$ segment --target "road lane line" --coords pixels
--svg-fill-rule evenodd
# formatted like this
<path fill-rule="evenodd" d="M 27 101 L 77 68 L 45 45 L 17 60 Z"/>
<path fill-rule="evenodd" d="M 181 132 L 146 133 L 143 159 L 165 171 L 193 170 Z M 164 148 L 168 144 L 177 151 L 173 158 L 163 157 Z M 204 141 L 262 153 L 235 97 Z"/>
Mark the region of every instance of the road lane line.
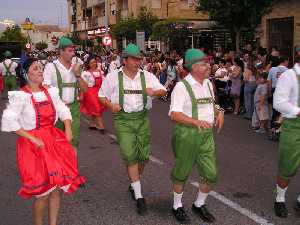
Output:
<path fill-rule="evenodd" d="M 247 217 L 252 220 L 261 225 L 274 225 L 274 224 L 247 209 L 242 207 L 242 206 L 237 203 L 234 202 L 222 195 L 216 192 L 212 191 L 211 191 L 209 195 L 226 205 L 231 208 L 235 210 L 241 214 Z M 151 155 L 150 157 L 150 161 L 161 166 L 165 164 L 164 162 L 157 158 Z M 107 133 L 107 136 L 116 141 L 117 139 L 116 135 L 109 133 Z M 191 185 L 197 188 L 199 188 L 199 183 L 197 182 L 191 182 Z M 84 119 L 85 122 L 88 122 L 88 120 Z"/>
<path fill-rule="evenodd" d="M 151 162 L 156 163 L 160 165 L 165 165 L 163 164 L 165 163 L 160 160 L 151 155 L 150 154 L 150 159 L 149 157 L 150 161 L 153 161 Z"/>
<path fill-rule="evenodd" d="M 216 192 L 212 191 L 208 194 L 218 200 L 224 204 L 237 211 L 241 214 L 247 217 L 261 225 L 274 225 L 267 220 L 254 213 L 247 209 L 242 207 L 242 206 L 237 203 L 234 202 L 222 195 Z M 196 187 L 199 188 L 199 183 L 197 182 L 191 182 L 191 186 L 192 185 Z"/>

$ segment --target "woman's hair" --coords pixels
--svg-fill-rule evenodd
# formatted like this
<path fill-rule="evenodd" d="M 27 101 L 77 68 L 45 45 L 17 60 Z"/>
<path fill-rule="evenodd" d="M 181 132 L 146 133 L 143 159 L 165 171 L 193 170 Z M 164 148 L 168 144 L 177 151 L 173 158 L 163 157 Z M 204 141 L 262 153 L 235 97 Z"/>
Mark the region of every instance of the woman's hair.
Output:
<path fill-rule="evenodd" d="M 21 66 L 20 73 L 21 77 L 20 80 L 21 78 L 20 87 L 21 88 L 27 84 L 28 74 L 29 69 L 30 67 L 33 63 L 38 61 L 38 59 L 36 58 L 30 57 L 25 60 Z"/>
<path fill-rule="evenodd" d="M 87 59 L 85 63 L 85 66 L 86 70 L 90 70 L 90 64 L 89 66 L 90 62 L 90 60 L 91 62 L 94 58 L 96 61 L 97 57 L 96 55 L 90 55 Z"/>
<path fill-rule="evenodd" d="M 24 62 L 22 66 L 23 70 L 23 72 L 25 72 L 27 74 L 30 67 L 34 62 L 38 61 L 38 58 L 30 57 L 31 58 L 27 58 Z"/>

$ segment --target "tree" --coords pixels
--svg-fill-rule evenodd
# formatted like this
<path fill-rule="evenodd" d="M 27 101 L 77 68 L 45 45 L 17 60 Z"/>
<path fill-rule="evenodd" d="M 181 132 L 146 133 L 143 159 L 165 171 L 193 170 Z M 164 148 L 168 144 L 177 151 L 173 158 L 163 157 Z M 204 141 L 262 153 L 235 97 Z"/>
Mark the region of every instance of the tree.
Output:
<path fill-rule="evenodd" d="M 35 46 L 37 50 L 41 51 L 48 48 L 48 44 L 42 41 L 37 43 L 36 44 Z"/>
<path fill-rule="evenodd" d="M 271 10 L 273 3 L 277 0 L 198 0 L 197 11 L 204 11 L 209 13 L 210 19 L 216 21 L 219 25 L 223 26 L 228 29 L 231 33 L 232 39 L 235 43 L 236 50 L 239 50 L 240 44 L 240 40 L 242 31 L 254 31 L 257 26 L 260 22 L 263 15 L 267 13 Z"/>
<path fill-rule="evenodd" d="M 153 31 L 153 25 L 157 22 L 159 21 L 158 17 L 156 16 L 150 11 L 145 7 L 141 7 L 140 10 L 140 11 L 137 17 L 138 21 L 138 26 L 140 30 L 145 31 L 145 38 L 147 41 L 150 37 Z"/>
<path fill-rule="evenodd" d="M 23 44 L 25 44 L 28 40 L 24 34 L 22 34 L 21 29 L 20 27 L 16 26 L 15 26 L 11 28 L 9 27 L 7 27 L 5 31 L 1 34 L 0 39 L 0 41 L 7 42 L 19 42 Z"/>
<path fill-rule="evenodd" d="M 136 37 L 136 31 L 139 30 L 139 26 L 138 21 L 136 18 L 132 17 L 129 17 L 121 19 L 117 24 L 115 24 L 112 28 L 112 35 L 118 40 L 122 40 L 122 38 L 126 38 L 126 40 L 133 42 L 135 41 Z"/>
<path fill-rule="evenodd" d="M 112 34 L 116 39 L 120 40 L 123 38 L 131 42 L 134 42 L 136 38 L 136 31 L 145 31 L 145 39 L 148 40 L 151 35 L 153 30 L 153 26 L 159 19 L 150 11 L 145 7 L 141 7 L 138 15 L 137 18 L 132 17 L 128 17 L 121 19 L 118 23 L 113 26 L 112 30 Z"/>
<path fill-rule="evenodd" d="M 191 34 L 191 30 L 189 28 L 189 22 L 183 20 L 179 20 L 175 18 L 171 18 L 158 22 L 154 24 L 153 29 L 152 38 L 163 41 L 169 45 L 170 50 L 175 50 L 180 53 L 184 53 L 185 49 L 189 47 L 189 43 L 188 39 Z"/>

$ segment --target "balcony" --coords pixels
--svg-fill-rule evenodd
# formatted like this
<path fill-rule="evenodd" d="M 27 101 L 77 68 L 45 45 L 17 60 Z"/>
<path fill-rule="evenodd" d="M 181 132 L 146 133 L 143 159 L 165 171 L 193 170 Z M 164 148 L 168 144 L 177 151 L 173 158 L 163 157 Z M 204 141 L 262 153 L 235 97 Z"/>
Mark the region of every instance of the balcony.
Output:
<path fill-rule="evenodd" d="M 93 17 L 92 20 L 92 24 L 93 28 L 96 28 L 105 26 L 105 17 L 103 16 L 101 17 Z"/>
<path fill-rule="evenodd" d="M 87 8 L 95 6 L 99 4 L 100 4 L 104 3 L 105 5 L 105 0 L 87 0 Z"/>

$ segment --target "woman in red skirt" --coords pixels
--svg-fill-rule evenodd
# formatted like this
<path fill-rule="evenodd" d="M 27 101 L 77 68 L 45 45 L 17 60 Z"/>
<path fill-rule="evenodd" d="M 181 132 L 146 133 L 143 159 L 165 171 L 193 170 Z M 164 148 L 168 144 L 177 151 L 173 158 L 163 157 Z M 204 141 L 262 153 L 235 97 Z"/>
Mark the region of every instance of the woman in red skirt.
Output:
<path fill-rule="evenodd" d="M 74 150 L 70 142 L 72 140 L 71 121 L 72 120 L 70 111 L 60 99 L 57 88 L 49 88 L 42 86 L 43 76 L 41 65 L 36 59 L 29 58 L 24 64 L 23 68 L 26 74 L 28 84 L 19 91 L 13 91 L 8 93 L 9 99 L 9 104 L 3 113 L 1 130 L 7 132 L 14 132 L 20 136 L 17 142 L 17 162 L 22 185 L 18 193 L 22 197 L 26 199 L 34 197 L 33 210 L 35 225 L 43 225 L 45 207 L 49 206 L 49 225 L 57 225 L 58 215 L 60 206 L 61 192 L 68 193 L 73 193 L 79 186 L 85 182 L 85 178 L 79 175 L 78 171 L 77 158 Z M 54 127 L 58 118 L 63 121 L 66 128 L 65 133 Z"/>
<path fill-rule="evenodd" d="M 102 115 L 105 109 L 103 105 L 100 102 L 98 96 L 98 92 L 102 84 L 104 77 L 104 72 L 100 69 L 98 69 L 98 65 L 97 63 L 96 56 L 90 56 L 86 62 L 86 71 L 82 72 L 82 77 L 88 84 L 88 90 L 83 94 L 83 98 L 81 104 L 80 111 L 84 114 L 89 117 L 90 121 L 90 129 L 95 130 L 99 130 L 103 135 L 105 132 L 104 124 L 103 122 Z"/>
<path fill-rule="evenodd" d="M 1 98 L 3 91 L 4 93 L 4 80 L 1 70 L 0 73 L 0 96 Z"/>

